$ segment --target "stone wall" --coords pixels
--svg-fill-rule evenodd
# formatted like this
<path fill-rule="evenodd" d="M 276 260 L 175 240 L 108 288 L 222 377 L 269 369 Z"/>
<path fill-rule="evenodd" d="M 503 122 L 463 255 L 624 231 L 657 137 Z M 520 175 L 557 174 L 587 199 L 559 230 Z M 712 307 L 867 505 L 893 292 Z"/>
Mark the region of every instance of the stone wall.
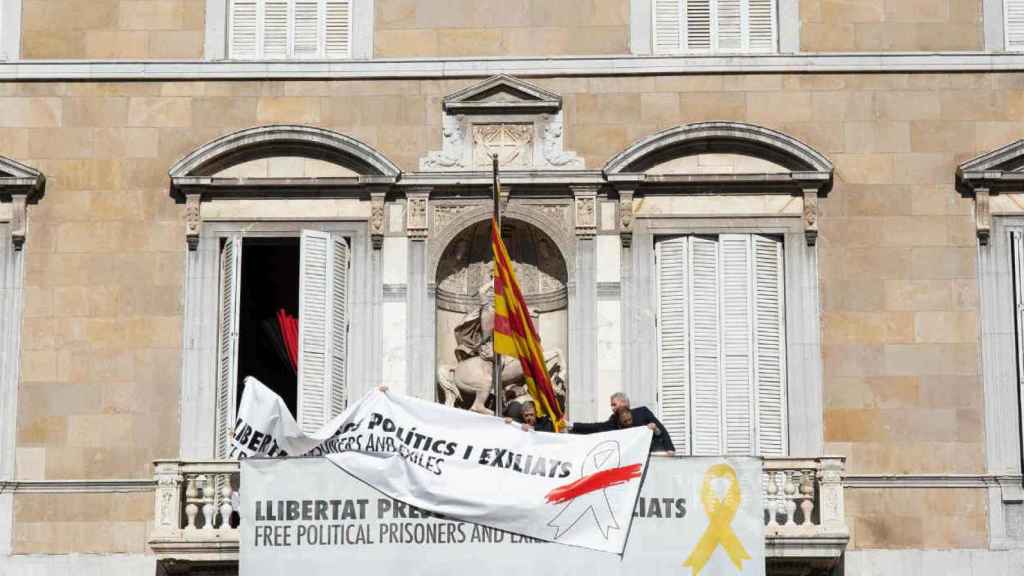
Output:
<path fill-rule="evenodd" d="M 202 57 L 205 15 L 205 0 L 23 0 L 21 58 L 33 59 L 197 59 Z"/>
<path fill-rule="evenodd" d="M 984 470 L 982 402 L 978 351 L 976 249 L 970 203 L 952 190 L 957 163 L 1018 138 L 1023 84 L 1019 74 L 809 75 L 776 75 L 537 79 L 537 83 L 564 96 L 567 147 L 583 155 L 589 168 L 598 168 L 633 141 L 672 125 L 705 120 L 744 121 L 783 131 L 826 154 L 836 165 L 836 188 L 821 204 L 819 256 L 823 318 L 825 453 L 847 455 L 850 473 L 978 473 Z M 423 153 L 440 148 L 440 98 L 479 80 L 365 81 L 57 83 L 0 83 L 0 153 L 39 169 L 47 176 L 46 198 L 29 210 L 22 370 L 17 427 L 18 479 L 151 478 L 153 459 L 177 456 L 184 239 L 183 208 L 168 196 L 167 168 L 192 149 L 233 130 L 269 123 L 302 123 L 330 128 L 362 140 L 410 171 Z M 968 491 L 900 490 L 876 494 L 848 491 L 856 547 L 951 547 L 984 544 L 985 528 L 973 503 L 964 520 L 887 542 L 886 534 L 903 533 L 905 518 L 931 515 L 934 497 L 962 503 L 982 498 Z M 101 551 L 93 546 L 59 536 L 63 525 L 52 521 L 82 496 L 50 497 L 17 493 L 16 551 L 23 552 Z M 75 520 L 101 530 L 123 521 L 135 539 L 115 551 L 143 550 L 145 534 L 134 525 L 152 514 L 140 503 L 129 518 L 105 504 Z M 878 506 L 896 501 L 904 512 L 890 515 Z M 115 502 L 140 496 L 89 496 Z"/>
<path fill-rule="evenodd" d="M 378 57 L 442 57 L 628 54 L 629 0 L 582 0 L 567 2 L 540 0 L 459 0 L 440 3 L 429 0 L 375 0 L 374 55 Z"/>
<path fill-rule="evenodd" d="M 800 0 L 800 46 L 802 51 L 815 52 L 959 51 L 984 50 L 982 22 L 982 0 Z"/>

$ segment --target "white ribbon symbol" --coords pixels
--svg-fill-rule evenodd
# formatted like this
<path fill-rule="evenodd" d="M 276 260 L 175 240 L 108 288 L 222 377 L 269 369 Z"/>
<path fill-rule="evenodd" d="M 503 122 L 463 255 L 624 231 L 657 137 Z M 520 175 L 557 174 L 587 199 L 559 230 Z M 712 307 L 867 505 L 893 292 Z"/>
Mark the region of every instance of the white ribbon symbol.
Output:
<path fill-rule="evenodd" d="M 591 516 L 606 540 L 611 528 L 620 529 L 615 517 L 608 497 L 603 487 L 599 489 L 591 489 L 571 499 L 547 525 L 556 529 L 555 539 L 559 538 L 586 516 Z M 592 477 L 598 480 L 602 471 L 618 469 L 620 465 L 620 451 L 618 442 L 609 440 L 595 446 L 584 459 L 581 472 L 581 479 L 562 489 L 580 486 L 585 490 L 587 481 Z"/>

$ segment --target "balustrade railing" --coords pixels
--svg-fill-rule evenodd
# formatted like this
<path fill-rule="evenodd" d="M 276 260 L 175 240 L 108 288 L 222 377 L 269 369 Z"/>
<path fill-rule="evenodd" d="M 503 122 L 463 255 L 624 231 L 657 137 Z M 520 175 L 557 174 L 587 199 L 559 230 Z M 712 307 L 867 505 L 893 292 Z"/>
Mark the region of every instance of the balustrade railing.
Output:
<path fill-rule="evenodd" d="M 150 543 L 156 553 L 162 556 L 209 560 L 237 558 L 239 511 L 239 466 L 237 461 L 164 461 L 156 461 L 156 497 L 155 520 Z M 775 540 L 825 539 L 844 543 L 848 531 L 845 523 L 843 493 L 843 477 L 844 459 L 839 456 L 809 459 L 791 458 L 768 458 L 764 460 L 762 481 L 766 540 L 770 544 Z"/>

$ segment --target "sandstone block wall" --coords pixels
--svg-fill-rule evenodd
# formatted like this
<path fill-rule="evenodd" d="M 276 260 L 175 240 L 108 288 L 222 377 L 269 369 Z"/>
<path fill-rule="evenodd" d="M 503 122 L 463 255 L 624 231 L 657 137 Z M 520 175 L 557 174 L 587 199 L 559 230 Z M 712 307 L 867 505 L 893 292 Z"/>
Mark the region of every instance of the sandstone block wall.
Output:
<path fill-rule="evenodd" d="M 800 0 L 801 37 L 800 44 L 802 51 L 815 52 L 963 51 L 984 49 L 981 0 Z"/>
<path fill-rule="evenodd" d="M 202 57 L 203 51 L 205 16 L 205 0 L 24 0 L 22 16 L 22 38 L 21 57 L 27 59 L 197 59 Z"/>
<path fill-rule="evenodd" d="M 374 55 L 380 57 L 443 57 L 620 54 L 629 53 L 629 0 L 583 0 L 568 2 L 553 2 L 545 0 L 461 0 L 440 3 L 429 0 L 375 0 Z"/>
<path fill-rule="evenodd" d="M 597 168 L 636 139 L 676 124 L 713 120 L 745 121 L 785 132 L 826 154 L 836 165 L 836 188 L 821 204 L 819 254 L 824 375 L 825 453 L 847 455 L 851 473 L 979 473 L 984 471 L 983 416 L 979 368 L 977 263 L 971 204 L 952 189 L 957 163 L 1018 138 L 1023 83 L 1017 74 L 809 74 L 610 78 L 548 78 L 535 81 L 564 97 L 566 147 L 582 154 L 589 168 Z M 183 209 L 168 196 L 167 169 L 189 151 L 225 133 L 261 124 L 301 122 L 340 131 L 375 147 L 405 170 L 415 170 L 419 156 L 440 148 L 440 99 L 479 80 L 67 83 L 0 83 L 0 153 L 39 169 L 47 176 L 47 196 L 29 210 L 22 368 L 17 427 L 17 475 L 22 479 L 150 478 L 153 459 L 177 456 L 184 244 Z M 908 518 L 930 516 L 935 491 L 898 489 L 879 494 L 848 490 L 855 547 L 974 547 L 987 540 L 977 509 L 963 511 L 964 521 L 887 540 L 889 534 L 904 534 Z M 83 496 L 41 497 L 17 494 L 16 550 L 20 552 L 142 551 L 150 511 L 141 503 L 126 517 L 87 512 L 73 520 L 82 534 L 119 524 L 132 543 L 99 545 L 60 536 L 68 527 L 52 520 Z M 878 500 L 899 499 L 900 514 L 880 511 Z M 952 502 L 983 497 L 964 490 L 946 493 Z M 111 495 L 109 501 L 152 497 Z"/>

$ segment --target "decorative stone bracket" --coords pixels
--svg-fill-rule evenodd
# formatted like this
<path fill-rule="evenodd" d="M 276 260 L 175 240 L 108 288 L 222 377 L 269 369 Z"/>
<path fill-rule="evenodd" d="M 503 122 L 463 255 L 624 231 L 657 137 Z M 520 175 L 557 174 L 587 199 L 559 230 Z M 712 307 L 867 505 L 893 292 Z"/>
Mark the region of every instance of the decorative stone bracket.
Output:
<path fill-rule="evenodd" d="M 592 238 L 596 235 L 597 223 L 597 194 L 599 187 L 595 185 L 587 185 L 583 186 L 571 186 L 575 202 L 575 232 L 577 237 L 583 239 Z"/>
<path fill-rule="evenodd" d="M 429 222 L 428 217 L 429 199 L 431 188 L 427 187 L 417 187 L 406 190 L 406 233 L 410 240 L 415 241 L 425 241 L 429 233 Z"/>
<path fill-rule="evenodd" d="M 805 237 L 808 246 L 815 246 L 818 234 L 818 192 L 817 188 L 809 188 L 803 190 L 803 220 Z"/>
<path fill-rule="evenodd" d="M 10 202 L 12 206 L 11 215 L 11 228 L 10 232 L 13 247 L 17 252 L 22 249 L 27 236 L 27 205 L 35 203 L 44 194 L 45 184 L 45 177 L 39 172 L 29 167 L 4 157 L 0 157 L 0 202 Z"/>

